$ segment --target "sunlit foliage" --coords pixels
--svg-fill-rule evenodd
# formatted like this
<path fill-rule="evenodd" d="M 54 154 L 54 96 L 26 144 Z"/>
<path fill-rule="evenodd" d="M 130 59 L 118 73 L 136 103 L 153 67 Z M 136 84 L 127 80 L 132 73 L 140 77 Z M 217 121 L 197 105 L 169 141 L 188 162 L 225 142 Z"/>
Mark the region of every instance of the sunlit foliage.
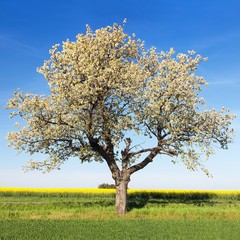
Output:
<path fill-rule="evenodd" d="M 39 73 L 43 74 L 48 83 L 50 90 L 50 96 L 44 96 L 16 91 L 13 98 L 9 100 L 7 108 L 13 110 L 10 117 L 19 116 L 26 122 L 25 126 L 16 123 L 19 129 L 8 134 L 8 139 L 11 146 L 20 151 L 47 154 L 48 158 L 42 162 L 30 161 L 27 168 L 48 171 L 59 167 L 70 157 L 78 157 L 82 162 L 91 161 L 107 162 L 117 187 L 123 179 L 127 185 L 130 180 L 130 175 L 146 166 L 159 154 L 171 156 L 174 161 L 180 159 L 189 169 L 194 170 L 199 167 L 208 174 L 201 162 L 201 158 L 207 158 L 214 153 L 213 146 L 218 145 L 225 150 L 232 140 L 233 132 L 230 125 L 234 117 L 228 110 L 223 108 L 219 111 L 208 108 L 203 98 L 198 95 L 207 84 L 203 77 L 195 74 L 199 64 L 206 59 L 192 51 L 176 54 L 173 48 L 166 52 L 159 52 L 153 47 L 146 51 L 144 42 L 131 35 L 126 34 L 122 25 L 115 24 L 93 31 L 88 25 L 86 34 L 78 34 L 75 41 L 67 40 L 61 44 L 56 44 L 50 51 L 50 59 L 45 61 L 42 67 L 38 68 Z M 151 138 L 152 147 L 148 147 L 133 141 L 137 139 L 127 137 L 132 133 Z"/>

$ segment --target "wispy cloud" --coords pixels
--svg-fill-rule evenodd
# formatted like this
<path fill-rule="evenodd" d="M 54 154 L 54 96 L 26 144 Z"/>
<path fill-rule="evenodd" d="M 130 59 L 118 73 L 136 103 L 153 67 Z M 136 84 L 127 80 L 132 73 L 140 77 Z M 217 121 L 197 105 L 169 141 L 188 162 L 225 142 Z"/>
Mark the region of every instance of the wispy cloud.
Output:
<path fill-rule="evenodd" d="M 237 32 L 230 32 L 223 35 L 208 36 L 204 38 L 199 41 L 199 40 L 194 43 L 194 49 L 198 51 L 200 51 L 212 48 L 227 42 L 231 42 L 232 41 L 240 38 L 240 36 L 239 32 L 235 31 Z"/>
<path fill-rule="evenodd" d="M 7 48 L 16 49 L 20 51 L 22 51 L 29 54 L 39 57 L 41 57 L 41 52 L 36 48 L 30 45 L 24 43 L 20 41 L 16 40 L 12 38 L 7 37 L 3 35 L 0 35 L 0 47 Z"/>
<path fill-rule="evenodd" d="M 217 86 L 232 85 L 230 86 L 234 85 L 238 84 L 238 83 L 240 80 L 240 78 L 238 81 L 230 80 L 222 80 L 212 81 L 208 81 L 208 85 L 211 86 Z"/>

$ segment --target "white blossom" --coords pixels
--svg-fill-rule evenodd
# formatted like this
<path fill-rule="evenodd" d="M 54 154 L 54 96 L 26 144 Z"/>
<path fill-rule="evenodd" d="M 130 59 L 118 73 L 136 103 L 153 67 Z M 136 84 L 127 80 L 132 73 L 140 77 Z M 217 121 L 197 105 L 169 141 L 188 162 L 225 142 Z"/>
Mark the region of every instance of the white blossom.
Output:
<path fill-rule="evenodd" d="M 132 173 L 146 166 L 157 154 L 164 154 L 181 159 L 189 169 L 194 170 L 199 167 L 207 173 L 200 160 L 202 153 L 207 158 L 214 153 L 212 145 L 217 143 L 223 148 L 227 148 L 232 139 L 233 131 L 230 126 L 234 117 L 225 107 L 219 112 L 208 108 L 204 100 L 199 94 L 201 90 L 207 83 L 202 76 L 195 75 L 200 62 L 207 60 L 193 51 L 176 54 L 173 48 L 166 52 L 157 52 L 155 46 L 146 51 L 142 40 L 135 40 L 135 35 L 130 36 L 124 32 L 123 26 L 116 24 L 105 28 L 97 29 L 94 33 L 88 24 L 86 34 L 78 34 L 75 41 L 68 41 L 62 42 L 61 49 L 59 44 L 54 45 L 50 51 L 50 59 L 45 61 L 42 67 L 38 68 L 38 72 L 43 74 L 48 83 L 51 92 L 49 96 L 43 96 L 17 91 L 8 103 L 8 109 L 12 109 L 11 117 L 20 115 L 27 125 L 22 127 L 17 123 L 18 130 L 8 134 L 8 139 L 12 147 L 20 151 L 25 151 L 32 154 L 40 152 L 50 157 L 42 162 L 30 162 L 29 168 L 48 171 L 61 165 L 70 157 L 77 157 L 84 161 L 106 161 L 113 174 L 118 173 L 117 162 L 119 158 L 116 153 L 121 143 L 125 141 L 126 146 L 122 152 L 121 162 L 123 168 L 128 167 L 128 172 Z M 156 144 L 150 148 L 139 148 L 135 151 L 130 147 L 132 140 L 126 140 L 126 136 L 129 132 L 133 132 L 154 138 Z M 141 158 L 141 153 L 149 153 L 148 158 Z M 137 164 L 137 158 L 142 159 Z"/>

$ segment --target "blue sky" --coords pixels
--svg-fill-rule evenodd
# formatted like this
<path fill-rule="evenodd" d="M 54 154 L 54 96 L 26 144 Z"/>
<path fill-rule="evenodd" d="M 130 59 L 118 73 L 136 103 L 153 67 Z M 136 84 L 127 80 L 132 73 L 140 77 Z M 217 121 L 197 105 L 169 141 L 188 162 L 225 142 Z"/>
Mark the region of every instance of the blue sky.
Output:
<path fill-rule="evenodd" d="M 94 163 L 82 164 L 76 159 L 70 159 L 61 170 L 46 174 L 35 172 L 23 173 L 20 167 L 26 164 L 29 157 L 25 152 L 17 156 L 15 150 L 9 148 L 5 137 L 8 132 L 14 130 L 14 120 L 9 120 L 8 113 L 4 108 L 8 99 L 12 96 L 13 91 L 19 88 L 25 92 L 40 93 L 48 93 L 48 87 L 43 77 L 36 72 L 36 68 L 42 65 L 44 60 L 49 58 L 48 52 L 52 45 L 63 42 L 68 38 L 74 41 L 76 34 L 85 32 L 85 25 L 88 24 L 94 29 L 111 25 L 115 22 L 120 23 L 127 17 L 125 31 L 130 34 L 135 33 L 137 37 L 145 41 L 147 47 L 156 46 L 159 51 L 174 47 L 177 52 L 185 52 L 193 49 L 202 55 L 209 58 L 207 62 L 202 63 L 198 72 L 205 77 L 210 85 L 201 92 L 207 102 L 208 106 L 219 109 L 223 106 L 230 108 L 237 116 L 233 124 L 237 132 L 234 143 L 230 145 L 228 150 L 216 149 L 216 154 L 205 164 L 214 177 L 209 179 L 201 172 L 190 172 L 180 163 L 174 166 L 169 159 L 163 156 L 158 158 L 144 169 L 133 175 L 130 184 L 129 188 L 168 189 L 240 189 L 240 179 L 239 174 L 240 164 L 239 160 L 240 134 L 240 40 L 240 2 L 236 0 L 201 0 L 195 1 L 165 0 L 123 0 L 119 1 L 111 0 L 93 1 L 70 0 L 66 1 L 44 0 L 0 0 L 0 7 L 0 146 L 0 186 L 11 187 L 95 187 L 104 182 L 112 183 L 111 175 L 105 164 Z M 42 156 L 38 155 L 34 157 L 40 160 Z"/>

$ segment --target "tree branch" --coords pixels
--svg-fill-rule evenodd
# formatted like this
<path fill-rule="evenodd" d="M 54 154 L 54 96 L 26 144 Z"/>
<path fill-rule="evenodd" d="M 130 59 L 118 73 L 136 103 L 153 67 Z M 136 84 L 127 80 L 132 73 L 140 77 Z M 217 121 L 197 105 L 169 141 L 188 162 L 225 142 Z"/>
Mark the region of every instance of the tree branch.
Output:
<path fill-rule="evenodd" d="M 114 153 L 113 155 L 110 153 L 105 150 L 107 149 L 103 149 L 105 148 L 99 144 L 99 139 L 95 138 L 91 136 L 88 136 L 89 141 L 90 145 L 93 150 L 101 155 L 106 161 L 111 172 L 112 172 L 112 176 L 114 180 L 119 175 L 120 171 L 118 167 L 114 158 Z"/>
<path fill-rule="evenodd" d="M 152 151 L 156 149 L 156 147 L 154 148 L 148 148 L 133 152 L 129 153 L 129 155 L 130 157 L 143 153 Z"/>
<path fill-rule="evenodd" d="M 127 168 L 127 164 L 130 157 L 129 153 L 130 149 L 131 142 L 132 142 L 130 138 L 127 138 L 124 140 L 126 145 L 125 149 L 121 151 L 122 157 L 122 169 L 124 172 Z"/>
<path fill-rule="evenodd" d="M 159 152 L 159 151 L 156 147 L 155 149 L 151 151 L 147 157 L 141 162 L 129 168 L 128 171 L 130 174 L 130 175 L 136 172 L 137 171 L 142 169 L 151 162 L 152 162 L 154 158 Z"/>
<path fill-rule="evenodd" d="M 130 175 L 135 172 L 142 169 L 151 162 L 152 162 L 155 156 L 159 154 L 162 154 L 167 155 L 173 157 L 173 156 L 177 156 L 177 152 L 173 150 L 169 149 L 163 149 L 162 147 L 158 146 L 154 148 L 141 149 L 143 150 L 141 150 L 130 154 L 138 154 L 151 151 L 150 152 L 146 158 L 141 162 L 129 168 L 128 170 L 130 174 Z"/>

